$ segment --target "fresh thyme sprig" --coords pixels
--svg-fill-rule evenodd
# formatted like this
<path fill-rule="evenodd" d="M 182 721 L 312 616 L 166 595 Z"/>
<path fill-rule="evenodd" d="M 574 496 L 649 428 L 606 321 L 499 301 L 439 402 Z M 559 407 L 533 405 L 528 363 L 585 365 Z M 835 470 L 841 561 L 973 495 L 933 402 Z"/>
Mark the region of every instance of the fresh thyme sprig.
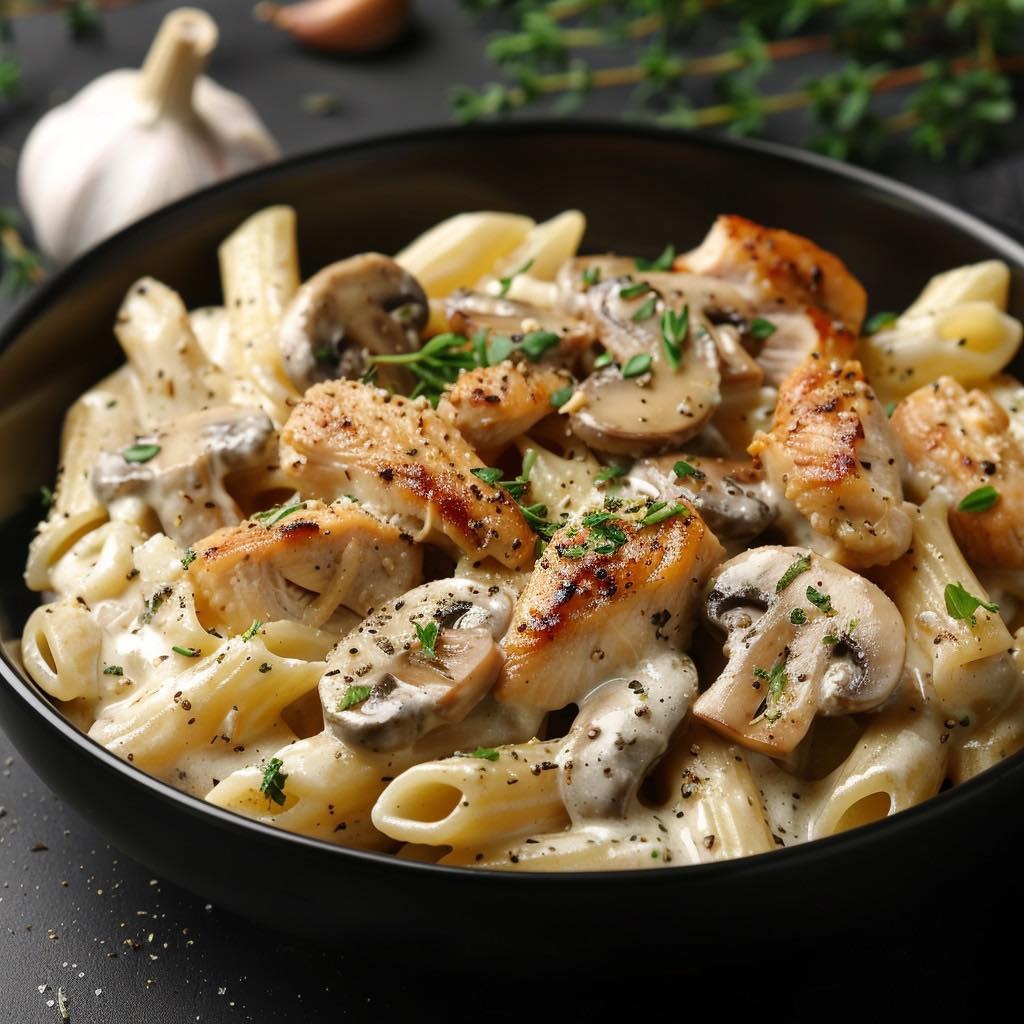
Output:
<path fill-rule="evenodd" d="M 463 0 L 471 12 L 502 11 L 511 29 L 491 38 L 486 50 L 505 78 L 476 89 L 459 86 L 451 92 L 454 115 L 463 122 L 494 117 L 555 97 L 558 112 L 582 106 L 593 91 L 605 89 L 633 89 L 627 112 L 651 117 L 664 125 L 691 128 L 726 126 L 736 134 L 761 134 L 770 117 L 789 110 L 805 109 L 811 123 L 807 144 L 836 157 L 871 157 L 894 135 L 936 160 L 952 154 L 970 162 L 990 148 L 1017 111 L 1010 76 L 1024 72 L 1024 4 L 1019 0 L 858 0 L 846 4 L 830 0 L 623 0 Z M 717 53 L 695 51 L 696 30 L 711 20 L 724 28 L 728 41 Z M 836 70 L 807 80 L 798 62 L 808 54 L 833 52 Z M 795 64 L 792 89 L 775 93 L 764 90 L 767 73 L 782 61 Z M 699 106 L 695 82 L 711 78 L 720 101 Z M 884 93 L 898 93 L 900 101 L 880 101 Z M 590 53 L 596 46 L 604 50 L 595 60 Z"/>

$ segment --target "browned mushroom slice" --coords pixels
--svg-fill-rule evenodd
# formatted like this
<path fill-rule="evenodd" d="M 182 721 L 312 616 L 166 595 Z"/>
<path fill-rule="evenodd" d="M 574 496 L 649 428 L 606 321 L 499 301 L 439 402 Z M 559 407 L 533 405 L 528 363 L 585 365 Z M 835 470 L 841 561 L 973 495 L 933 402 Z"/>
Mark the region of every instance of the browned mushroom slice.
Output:
<path fill-rule="evenodd" d="M 674 505 L 661 508 L 637 501 L 616 512 L 598 511 L 559 531 L 545 550 L 517 603 L 514 620 L 504 644 L 507 660 L 494 695 L 502 701 L 555 710 L 582 698 L 599 683 L 631 670 L 647 651 L 657 652 L 667 645 L 683 646 L 691 630 L 690 610 L 699 596 L 702 582 L 721 555 L 722 548 L 700 518 L 687 510 L 658 519 Z"/>
<path fill-rule="evenodd" d="M 463 372 L 458 379 L 443 395 L 437 406 L 438 414 L 455 427 L 486 461 L 554 410 L 550 401 L 555 393 L 573 384 L 573 378 L 567 372 L 545 367 L 534 367 L 527 363 L 512 364 L 507 361 L 498 365 Z"/>
<path fill-rule="evenodd" d="M 282 433 L 281 468 L 293 477 L 302 493 L 330 500 L 350 495 L 386 516 L 399 515 L 421 539 L 443 542 L 474 558 L 494 557 L 505 566 L 519 568 L 532 561 L 535 537 L 507 491 L 491 485 L 472 473 L 485 467 L 470 444 L 423 399 L 412 400 L 354 381 L 335 381 L 314 385 L 295 408 Z"/>
<path fill-rule="evenodd" d="M 188 414 L 162 425 L 156 432 L 136 438 L 136 444 L 120 452 L 102 452 L 93 469 L 90 482 L 98 499 L 106 505 L 124 496 L 137 496 L 154 510 L 165 533 L 184 547 L 220 527 L 239 522 L 243 514 L 223 484 L 226 474 L 249 466 L 265 466 L 268 461 L 276 461 L 274 453 L 275 431 L 269 418 L 261 410 L 226 406 Z"/>
<path fill-rule="evenodd" d="M 395 526 L 382 522 L 348 500 L 325 506 L 317 502 L 299 502 L 232 527 L 223 528 L 195 544 L 196 558 L 187 568 L 195 592 L 197 612 L 205 625 L 223 625 L 235 633 L 245 630 L 254 619 L 266 622 L 285 618 L 320 626 L 341 605 L 361 615 L 416 586 L 421 578 L 422 550 Z"/>
<path fill-rule="evenodd" d="M 694 704 L 694 715 L 716 730 L 752 749 L 779 757 L 792 751 L 806 734 L 816 715 L 837 715 L 868 711 L 881 705 L 892 693 L 902 673 L 906 647 L 905 626 L 897 608 L 875 584 L 826 558 L 799 548 L 764 546 L 747 551 L 721 566 L 712 578 L 704 610 L 709 621 L 727 633 L 724 651 L 729 660 L 720 677 Z"/>
<path fill-rule="evenodd" d="M 550 332 L 558 337 L 559 343 L 546 351 L 543 357 L 549 363 L 571 363 L 593 340 L 593 331 L 587 323 L 558 310 L 544 308 L 502 297 L 461 290 L 446 299 L 445 308 L 451 330 L 471 338 L 481 331 L 505 337 L 517 343 L 532 332 Z M 518 358 L 514 350 L 511 356 Z"/>
<path fill-rule="evenodd" d="M 949 525 L 961 549 L 972 564 L 1019 570 L 1024 567 L 1024 451 L 1012 434 L 1008 414 L 988 394 L 976 389 L 968 391 L 952 377 L 944 377 L 902 399 L 890 420 L 910 464 L 909 489 L 914 500 L 924 501 L 932 490 L 940 491 L 950 504 Z M 960 502 L 983 487 L 995 490 L 981 492 L 982 501 L 968 502 L 966 510 L 959 507 Z"/>
<path fill-rule="evenodd" d="M 846 563 L 862 567 L 887 564 L 902 555 L 912 540 L 912 524 L 903 506 L 900 450 L 885 413 L 866 381 L 858 361 L 842 363 L 810 358 L 788 377 L 781 389 L 770 433 L 757 433 L 747 451 L 761 460 L 770 480 L 807 519 L 815 531 L 833 542 L 833 554 Z"/>
<path fill-rule="evenodd" d="M 441 725 L 462 720 L 493 686 L 504 660 L 498 642 L 511 620 L 513 596 L 499 585 L 484 586 L 466 579 L 445 579 L 426 584 L 372 616 L 340 642 L 328 661 L 328 668 L 319 685 L 326 724 L 342 741 L 379 752 L 409 748 L 419 737 Z"/>
<path fill-rule="evenodd" d="M 366 253 L 329 265 L 304 283 L 284 313 L 278 339 L 286 372 L 301 393 L 314 382 L 343 377 L 360 377 L 367 371 L 367 354 L 392 354 L 414 351 L 419 345 L 419 333 L 426 324 L 429 310 L 427 297 L 416 280 L 392 259 L 377 253 Z M 378 373 L 398 372 L 392 367 L 382 367 Z"/>
<path fill-rule="evenodd" d="M 768 528 L 775 520 L 779 509 L 774 490 L 766 479 L 763 470 L 751 461 L 675 454 L 652 457 L 638 461 L 629 472 L 628 481 L 639 489 L 665 499 L 683 499 L 692 504 L 719 540 L 748 541 Z"/>
<path fill-rule="evenodd" d="M 736 215 L 725 215 L 718 218 L 699 247 L 677 258 L 674 269 L 723 278 L 754 290 L 760 295 L 760 305 L 779 304 L 793 308 L 820 307 L 839 320 L 855 334 L 859 332 L 866 309 L 866 291 L 840 260 L 805 237 L 784 230 L 768 228 Z"/>

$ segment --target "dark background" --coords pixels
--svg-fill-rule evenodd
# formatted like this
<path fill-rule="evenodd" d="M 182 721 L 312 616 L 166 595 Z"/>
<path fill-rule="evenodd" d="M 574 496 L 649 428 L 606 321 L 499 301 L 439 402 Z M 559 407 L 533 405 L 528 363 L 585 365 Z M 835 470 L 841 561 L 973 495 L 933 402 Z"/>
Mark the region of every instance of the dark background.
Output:
<path fill-rule="evenodd" d="M 993 935 L 922 935 L 919 942 L 893 948 L 886 942 L 883 908 L 865 908 L 880 918 L 876 943 L 835 950 L 835 974 L 805 977 L 787 942 L 784 894 L 766 894 L 766 935 L 738 937 L 735 970 L 703 968 L 699 936 L 680 936 L 679 950 L 659 951 L 671 965 L 658 965 L 639 934 L 635 959 L 566 975 L 556 964 L 539 964 L 535 977 L 503 973 L 496 956 L 493 974 L 418 972 L 414 955 L 376 948 L 337 953 L 318 950 L 256 927 L 156 878 L 112 848 L 83 819 L 55 798 L 23 763 L 0 730 L 0 1024 L 59 1021 L 56 989 L 63 986 L 74 1024 L 213 1022 L 311 1022 L 345 1019 L 395 1020 L 413 1014 L 486 1022 L 535 1014 L 603 1018 L 628 1011 L 631 1019 L 682 1018 L 696 1012 L 783 1013 L 801 1007 L 831 1014 L 837 1006 L 878 1011 L 897 994 L 918 1002 L 970 1000 L 975 1006 L 1005 978 Z M 249 0 L 206 0 L 221 28 L 221 42 L 210 69 L 216 79 L 252 99 L 286 155 L 347 140 L 449 121 L 447 88 L 456 82 L 477 85 L 494 77 L 482 50 L 486 30 L 463 16 L 455 0 L 420 0 L 416 30 L 387 55 L 350 61 L 312 55 L 251 18 Z M 73 43 L 55 15 L 19 19 L 16 44 L 24 74 L 19 98 L 0 107 L 0 205 L 15 205 L 14 166 L 21 142 L 39 115 L 105 70 L 139 62 L 160 19 L 173 3 L 149 2 L 107 14 L 99 37 Z M 906 155 L 892 154 L 880 168 L 1024 236 L 1024 131 L 1016 125 L 1003 152 L 978 169 L 934 165 Z M 567 941 L 599 948 L 598 937 L 573 934 L 570 923 L 548 923 L 544 908 L 523 907 L 543 927 L 566 927 Z M 799 114 L 772 122 L 772 138 L 796 142 L 805 128 Z M 339 108 L 327 117 L 304 112 L 303 97 L 328 94 Z M 587 115 L 617 115 L 622 98 L 606 94 L 592 100 Z M 467 945 L 487 944 L 500 922 L 481 921 L 478 934 L 465 936 Z M 827 56 L 801 64 L 800 75 L 827 66 Z M 266 865 L 266 885 L 274 885 L 274 864 Z M 2 299 L 0 316 L 10 312 L 11 300 Z M 1006 908 L 1011 929 L 1015 908 Z"/>

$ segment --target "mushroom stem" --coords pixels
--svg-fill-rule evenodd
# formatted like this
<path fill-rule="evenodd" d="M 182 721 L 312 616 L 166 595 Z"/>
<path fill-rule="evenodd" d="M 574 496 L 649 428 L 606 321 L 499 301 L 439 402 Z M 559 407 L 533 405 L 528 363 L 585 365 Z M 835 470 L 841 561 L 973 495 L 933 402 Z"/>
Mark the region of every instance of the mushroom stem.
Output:
<path fill-rule="evenodd" d="M 139 95 L 141 100 L 151 107 L 152 121 L 167 116 L 186 117 L 192 113 L 192 94 L 196 80 L 203 71 L 218 40 L 217 26 L 209 14 L 196 8 L 185 7 L 172 11 L 165 17 L 145 59 L 139 79 Z"/>

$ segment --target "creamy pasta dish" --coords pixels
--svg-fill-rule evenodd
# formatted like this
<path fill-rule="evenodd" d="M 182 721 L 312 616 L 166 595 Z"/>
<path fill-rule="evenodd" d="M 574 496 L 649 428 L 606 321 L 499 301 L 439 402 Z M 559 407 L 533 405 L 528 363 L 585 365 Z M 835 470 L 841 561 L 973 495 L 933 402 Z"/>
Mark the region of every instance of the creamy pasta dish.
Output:
<path fill-rule="evenodd" d="M 993 260 L 935 276 L 905 312 L 868 317 L 865 290 L 839 259 L 802 236 L 722 215 L 697 247 L 648 259 L 577 253 L 586 222 L 576 210 L 541 223 L 509 213 L 466 213 L 439 224 L 392 258 L 372 251 L 339 260 L 300 283 L 293 210 L 274 206 L 245 221 L 220 247 L 223 306 L 189 310 L 171 287 L 144 277 L 129 290 L 113 327 L 127 361 L 68 410 L 56 487 L 29 554 L 26 582 L 44 597 L 23 630 L 24 669 L 87 735 L 140 770 L 215 805 L 292 832 L 416 860 L 514 870 L 653 868 L 763 853 L 885 818 L 970 777 L 1024 747 L 1024 693 L 1017 635 L 1024 624 L 1024 385 L 1003 372 L 1021 344 L 1021 325 L 1005 313 L 1009 269 Z"/>

